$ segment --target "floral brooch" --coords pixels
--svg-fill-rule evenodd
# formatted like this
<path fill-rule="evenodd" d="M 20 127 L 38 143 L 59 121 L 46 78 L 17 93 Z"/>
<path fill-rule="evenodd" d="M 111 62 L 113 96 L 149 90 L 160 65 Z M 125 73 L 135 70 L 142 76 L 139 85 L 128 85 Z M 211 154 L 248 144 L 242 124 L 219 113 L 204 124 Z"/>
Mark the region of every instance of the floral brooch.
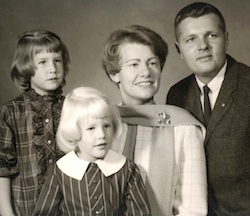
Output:
<path fill-rule="evenodd" d="M 160 118 L 159 118 L 157 122 L 160 124 L 170 124 L 171 122 L 169 114 L 168 116 L 165 112 L 161 112 L 158 114 Z"/>

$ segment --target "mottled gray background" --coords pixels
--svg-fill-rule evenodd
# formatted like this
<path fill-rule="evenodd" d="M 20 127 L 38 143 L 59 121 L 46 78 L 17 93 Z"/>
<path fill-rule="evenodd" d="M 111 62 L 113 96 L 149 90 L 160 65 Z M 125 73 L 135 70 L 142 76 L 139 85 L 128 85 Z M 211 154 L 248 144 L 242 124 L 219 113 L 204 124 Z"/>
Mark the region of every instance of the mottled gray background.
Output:
<path fill-rule="evenodd" d="M 83 85 L 95 87 L 109 95 L 117 104 L 120 100 L 120 96 L 116 86 L 107 77 L 101 67 L 100 58 L 104 43 L 108 36 L 114 29 L 131 24 L 136 24 L 145 25 L 151 28 L 157 32 L 165 39 L 169 46 L 169 54 L 166 65 L 163 71 L 160 91 L 156 96 L 156 102 L 161 104 L 165 103 L 165 97 L 169 87 L 190 73 L 179 57 L 174 45 L 174 37 L 173 24 L 175 16 L 180 9 L 193 1 L 189 0 L 0 0 L 0 71 L 1 75 L 0 90 L 0 105 L 20 94 L 13 83 L 10 77 L 10 68 L 15 48 L 16 38 L 25 31 L 33 29 L 42 28 L 52 31 L 59 35 L 67 46 L 69 50 L 71 58 L 70 74 L 67 77 L 67 83 L 64 89 L 64 95 L 75 87 Z M 249 25 L 250 21 L 250 1 L 246 0 L 208 0 L 207 2 L 212 4 L 219 8 L 224 15 L 229 33 L 229 48 L 228 53 L 243 63 L 250 65 L 250 29 Z"/>

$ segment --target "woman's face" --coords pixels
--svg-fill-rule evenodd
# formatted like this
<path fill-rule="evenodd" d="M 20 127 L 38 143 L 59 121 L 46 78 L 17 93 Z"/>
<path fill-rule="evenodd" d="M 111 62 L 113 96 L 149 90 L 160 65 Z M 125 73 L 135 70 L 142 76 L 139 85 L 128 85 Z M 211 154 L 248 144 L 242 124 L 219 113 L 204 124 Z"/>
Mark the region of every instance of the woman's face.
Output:
<path fill-rule="evenodd" d="M 161 70 L 159 58 L 153 53 L 150 47 L 142 44 L 134 43 L 126 43 L 120 46 L 121 64 L 121 70 L 120 72 L 110 76 L 114 82 L 118 83 L 122 98 L 123 105 L 134 105 L 153 104 L 154 95 L 158 92 L 160 86 Z"/>

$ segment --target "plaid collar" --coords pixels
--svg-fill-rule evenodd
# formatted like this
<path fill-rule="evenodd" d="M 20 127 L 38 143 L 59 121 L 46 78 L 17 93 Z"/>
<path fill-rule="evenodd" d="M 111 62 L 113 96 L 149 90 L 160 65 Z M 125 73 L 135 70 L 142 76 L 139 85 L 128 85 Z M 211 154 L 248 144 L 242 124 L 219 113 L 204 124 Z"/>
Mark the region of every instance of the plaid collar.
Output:
<path fill-rule="evenodd" d="M 53 94 L 46 96 L 42 96 L 38 94 L 32 89 L 24 93 L 31 101 L 31 107 L 34 113 L 33 121 L 34 127 L 34 135 L 42 135 L 43 133 L 44 126 L 43 125 L 43 120 L 45 119 L 45 115 L 48 109 L 51 109 L 53 113 L 53 118 L 57 126 L 59 123 L 60 117 L 60 113 L 61 111 L 64 98 L 61 94 L 62 92 L 61 88 L 58 88 L 57 90 L 53 92 Z"/>

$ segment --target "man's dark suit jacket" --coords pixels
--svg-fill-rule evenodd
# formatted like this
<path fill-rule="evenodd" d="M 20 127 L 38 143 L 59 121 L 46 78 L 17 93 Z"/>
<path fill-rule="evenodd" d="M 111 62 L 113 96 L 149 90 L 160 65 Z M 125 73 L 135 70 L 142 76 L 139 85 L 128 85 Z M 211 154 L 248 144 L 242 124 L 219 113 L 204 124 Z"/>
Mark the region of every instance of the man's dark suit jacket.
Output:
<path fill-rule="evenodd" d="M 209 190 L 209 207 L 213 209 L 219 215 L 250 215 L 250 67 L 236 61 L 227 54 L 227 59 L 228 63 L 224 80 L 207 127 L 207 131 L 204 144 L 206 153 Z M 167 103 L 181 107 L 187 110 L 196 117 L 199 121 L 203 122 L 203 115 L 200 100 L 200 91 L 195 78 L 194 73 L 188 77 L 175 84 L 170 90 L 167 96 Z"/>

